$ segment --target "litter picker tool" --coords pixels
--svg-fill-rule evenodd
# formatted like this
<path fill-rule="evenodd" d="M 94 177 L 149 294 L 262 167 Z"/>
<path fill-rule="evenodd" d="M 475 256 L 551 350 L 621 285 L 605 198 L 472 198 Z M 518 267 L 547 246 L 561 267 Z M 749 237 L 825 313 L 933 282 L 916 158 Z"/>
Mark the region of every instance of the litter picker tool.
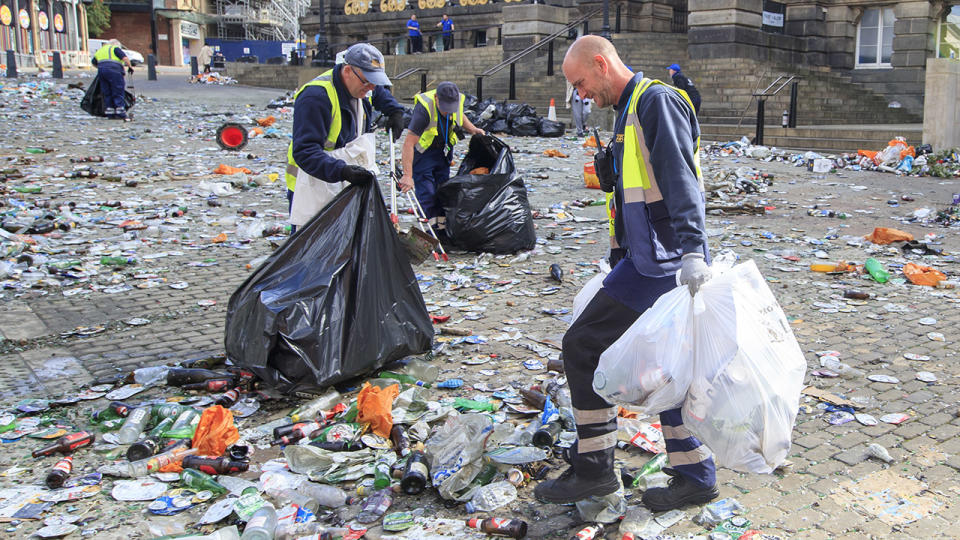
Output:
<path fill-rule="evenodd" d="M 424 232 L 422 225 L 419 230 L 411 228 L 404 230 L 400 229 L 397 208 L 397 176 L 395 164 L 395 149 L 391 130 L 387 129 L 387 134 L 390 141 L 390 170 L 389 174 L 391 194 L 391 204 L 390 219 L 406 252 L 411 264 L 420 264 L 432 254 L 438 260 L 434 247 L 440 241 Z"/>
<path fill-rule="evenodd" d="M 425 223 L 430 233 L 437 242 L 437 245 L 444 261 L 448 261 L 449 260 L 448 256 L 439 240 L 439 238 L 434 229 L 425 215 L 425 213 L 416 195 L 407 191 L 407 195 L 410 200 L 415 213 L 420 220 Z"/>
<path fill-rule="evenodd" d="M 387 130 L 387 135 L 389 140 L 390 154 L 390 171 L 389 176 L 391 180 L 390 184 L 391 196 L 391 220 L 399 232 L 399 220 L 397 212 L 396 183 L 397 179 L 395 177 L 395 154 L 394 141 L 392 133 L 392 128 Z"/>

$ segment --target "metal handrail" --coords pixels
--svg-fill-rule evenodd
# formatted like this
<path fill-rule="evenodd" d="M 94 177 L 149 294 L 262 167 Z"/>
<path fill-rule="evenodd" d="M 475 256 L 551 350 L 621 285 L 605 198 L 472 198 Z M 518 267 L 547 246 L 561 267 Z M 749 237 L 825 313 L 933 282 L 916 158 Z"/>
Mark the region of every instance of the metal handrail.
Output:
<path fill-rule="evenodd" d="M 396 80 L 403 79 L 419 71 L 428 72 L 429 70 L 428 68 L 420 67 L 414 67 L 406 70 L 392 77 L 392 79 Z"/>
<path fill-rule="evenodd" d="M 429 69 L 424 67 L 413 67 L 404 71 L 399 74 L 392 77 L 392 80 L 400 80 L 405 78 L 417 72 L 421 72 L 421 92 L 425 92 L 427 85 L 427 74 L 429 71 Z"/>
<path fill-rule="evenodd" d="M 777 95 L 786 85 L 790 84 L 793 80 L 797 78 L 796 76 L 791 76 L 784 82 L 773 92 L 769 92 L 770 89 L 786 77 L 787 76 L 781 75 L 764 90 L 759 93 L 754 92 L 753 96 L 758 97 L 767 97 Z"/>
<path fill-rule="evenodd" d="M 477 75 L 479 77 L 493 75 L 508 65 L 511 64 L 551 42 L 561 35 L 567 33 L 571 29 L 600 12 L 603 8 L 596 8 L 595 10 L 580 17 L 542 40 L 537 42 L 507 59 Z"/>
<path fill-rule="evenodd" d="M 789 113 L 786 113 L 785 122 L 783 127 L 796 127 L 796 121 L 798 85 L 795 81 L 799 77 L 781 75 L 760 93 L 754 92 L 753 95 L 757 100 L 757 116 L 756 125 L 755 144 L 759 145 L 763 145 L 765 122 L 765 106 L 767 98 L 777 95 L 783 88 L 792 83 Z M 778 87 L 771 92 L 771 89 L 786 78 L 786 80 Z"/>
<path fill-rule="evenodd" d="M 481 101 L 483 96 L 482 87 L 482 81 L 484 77 L 493 75 L 508 65 L 510 66 L 510 78 L 508 99 L 516 99 L 516 70 L 515 65 L 517 61 L 545 46 L 548 46 L 547 76 L 553 76 L 553 43 L 555 39 L 602 11 L 602 8 L 597 8 L 592 11 L 570 22 L 552 34 L 517 53 L 496 65 L 476 75 L 476 97 Z"/>

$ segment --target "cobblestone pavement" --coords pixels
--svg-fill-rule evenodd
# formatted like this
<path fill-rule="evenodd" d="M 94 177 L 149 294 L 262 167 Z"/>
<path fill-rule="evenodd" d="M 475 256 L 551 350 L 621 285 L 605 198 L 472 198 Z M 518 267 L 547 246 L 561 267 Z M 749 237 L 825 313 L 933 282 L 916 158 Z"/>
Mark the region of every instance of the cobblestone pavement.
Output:
<path fill-rule="evenodd" d="M 756 528 L 787 538 L 914 538 L 957 537 L 955 520 L 960 518 L 960 457 L 957 343 L 960 332 L 960 297 L 956 290 L 921 287 L 906 283 L 878 284 L 858 276 L 817 274 L 807 270 L 819 249 L 827 253 L 827 261 L 864 261 L 870 245 L 847 242 L 882 226 L 901 228 L 920 238 L 932 233 L 934 245 L 948 253 L 960 252 L 958 229 L 900 221 L 918 208 L 943 209 L 960 189 L 960 181 L 854 172 L 822 176 L 782 163 L 708 156 L 704 161 L 708 179 L 715 170 L 749 166 L 774 175 L 773 186 L 759 198 L 770 209 L 767 215 L 708 216 L 712 250 L 730 248 L 743 259 L 754 258 L 787 315 L 812 370 L 821 367 L 815 351 L 836 350 L 847 363 L 869 374 L 896 376 L 898 383 L 871 382 L 863 376 L 830 378 L 807 377 L 807 383 L 853 400 L 874 417 L 903 412 L 910 418 L 899 425 L 883 422 L 869 427 L 856 421 L 833 426 L 815 400 L 805 399 L 796 424 L 789 465 L 768 476 L 719 470 L 720 496 L 737 498 Z M 265 239 L 232 248 L 210 244 L 210 236 L 233 228 L 219 225 L 211 213 L 202 231 L 178 229 L 185 254 L 151 261 L 150 271 L 167 280 L 158 286 L 108 295 L 98 290 L 70 297 L 45 288 L 7 290 L 0 300 L 0 329 L 3 333 L 0 396 L 6 402 L 30 396 L 60 396 L 99 376 L 221 351 L 228 297 L 249 274 L 248 264 L 277 245 Z M 544 307 L 571 307 L 573 296 L 592 274 L 576 265 L 601 259 L 606 243 L 600 220 L 576 225 L 538 219 L 538 236 L 545 238 L 568 229 L 593 231 L 576 242 L 546 242 L 565 248 L 554 254 L 544 252 L 512 265 L 509 256 L 483 260 L 506 278 L 520 278 L 522 287 L 535 291 L 550 284 L 544 279 L 548 265 L 557 261 L 570 276 L 556 294 L 525 299 L 464 289 L 451 293 L 427 289 L 427 300 L 462 298 L 486 306 L 484 319 L 461 323 L 486 336 L 499 332 L 505 318 L 529 318 L 523 333 L 558 338 L 568 323 L 541 312 Z M 139 120 L 127 126 L 98 128 L 96 141 L 80 152 L 109 154 L 126 144 L 138 145 L 126 163 L 132 170 L 150 168 L 152 156 L 166 152 L 181 160 L 195 147 L 197 167 L 212 168 L 214 159 L 241 166 L 216 149 L 209 135 L 189 135 L 191 116 L 176 111 L 201 96 L 201 104 L 219 106 L 216 89 L 172 84 L 144 109 L 177 125 L 179 131 L 134 143 L 126 142 L 148 126 Z M 585 152 L 576 141 L 507 138 L 528 181 L 533 207 L 543 209 L 562 201 L 596 198 L 600 192 L 584 189 L 580 174 Z M 499 354 L 498 379 L 529 382 L 535 378 L 518 364 L 531 355 L 509 342 L 494 341 L 471 350 L 453 350 L 443 365 L 443 376 L 459 376 L 468 381 L 484 380 L 475 367 L 460 365 L 461 358 L 478 352 Z M 531 537 L 568 536 L 575 527 L 575 510 L 536 503 L 526 489 L 511 510 L 531 523 Z M 227 208 L 257 208 L 261 215 L 282 216 L 287 207 L 280 181 L 232 196 Z M 248 150 L 263 156 L 262 172 L 281 171 L 285 140 L 254 142 Z M 474 254 L 454 254 L 449 264 L 425 263 L 417 271 L 438 276 L 478 260 Z M 152 197 L 184 184 L 160 178 L 123 193 L 126 197 Z M 263 115 L 264 91 L 229 88 L 234 103 L 255 102 L 248 115 Z M 921 258 L 894 247 L 870 248 L 872 256 L 893 265 Z M 960 273 L 956 257 L 925 256 L 922 260 L 956 278 Z M 853 214 L 846 219 L 808 217 L 807 208 L 815 204 Z M 886 447 L 894 459 L 890 465 L 866 455 L 870 442 Z M 102 537 L 143 534 L 134 518 Z M 672 534 L 701 533 L 705 530 L 688 519 L 668 529 Z M 31 133 L 20 133 L 2 154 L 17 155 Z M 846 300 L 841 294 L 852 287 L 871 294 L 869 301 Z M 541 157 L 540 151 L 556 146 L 572 155 L 567 159 Z M 601 206 L 577 210 L 577 216 L 603 219 Z M 79 131 L 96 125 L 91 119 L 67 117 Z M 633 466 L 644 460 L 639 453 L 623 452 L 618 455 Z M 938 381 L 929 384 L 916 379 L 917 371 L 934 372 Z M 133 283 L 136 270 L 124 270 L 115 280 Z M 892 208 L 887 202 L 903 195 L 916 199 Z M 77 327 L 104 327 L 100 332 L 78 336 Z M 188 133 L 170 150 L 172 133 Z M 216 266 L 190 266 L 198 260 L 216 260 Z M 141 327 L 125 323 L 135 317 L 150 321 Z M 167 286 L 179 280 L 190 284 L 183 290 Z M 924 361 L 907 359 L 907 353 L 930 357 Z M 100 199 L 118 198 L 116 191 L 107 190 Z M 929 332 L 943 333 L 943 341 L 930 339 Z M 150 95 L 150 86 L 138 83 L 138 90 Z M 278 124 L 289 131 L 289 116 Z"/>

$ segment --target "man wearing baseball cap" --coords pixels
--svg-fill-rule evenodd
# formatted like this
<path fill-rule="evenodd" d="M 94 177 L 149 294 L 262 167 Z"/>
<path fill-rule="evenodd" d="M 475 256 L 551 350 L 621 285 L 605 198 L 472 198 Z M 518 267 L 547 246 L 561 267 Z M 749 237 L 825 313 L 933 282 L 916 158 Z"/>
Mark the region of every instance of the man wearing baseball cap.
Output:
<path fill-rule="evenodd" d="M 667 67 L 668 73 L 670 74 L 674 87 L 686 92 L 688 96 L 694 105 L 695 113 L 699 114 L 701 102 L 701 96 L 692 80 L 682 74 L 680 65 L 674 63 Z"/>
<path fill-rule="evenodd" d="M 459 127 L 471 134 L 484 134 L 484 131 L 474 126 L 463 113 L 465 97 L 454 83 L 446 81 L 438 84 L 436 89 L 416 95 L 413 115 L 407 128 L 408 132 L 402 148 L 402 161 L 403 175 L 400 182 L 401 190 L 406 192 L 413 188 L 427 218 L 439 233 L 445 229 L 442 208 L 436 199 L 436 194 L 440 186 L 449 179 L 453 149 L 459 138 L 455 132 Z"/>
<path fill-rule="evenodd" d="M 295 104 L 292 141 L 288 149 L 286 180 L 291 211 L 294 215 L 294 193 L 299 179 L 318 180 L 332 184 L 346 183 L 361 185 L 374 180 L 374 174 L 363 166 L 345 162 L 346 155 L 356 153 L 342 150 L 366 133 L 372 131 L 371 112 L 374 107 L 389 118 L 387 125 L 396 141 L 404 127 L 403 108 L 386 87 L 392 85 L 384 70 L 384 59 L 379 50 L 367 43 L 358 43 L 345 50 L 342 63 L 320 75 L 300 88 L 295 95 Z M 306 221 L 302 219 L 290 221 L 294 226 L 301 225 Z"/>

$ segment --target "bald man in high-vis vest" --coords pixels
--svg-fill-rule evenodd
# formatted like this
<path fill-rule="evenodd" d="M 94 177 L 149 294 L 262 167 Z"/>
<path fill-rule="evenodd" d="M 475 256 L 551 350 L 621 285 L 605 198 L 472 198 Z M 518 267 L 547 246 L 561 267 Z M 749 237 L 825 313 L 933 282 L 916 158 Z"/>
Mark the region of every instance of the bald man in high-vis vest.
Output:
<path fill-rule="evenodd" d="M 693 296 L 711 276 L 705 227 L 705 200 L 699 164 L 699 127 L 693 106 L 685 92 L 633 73 L 625 66 L 611 42 L 598 36 L 583 36 L 570 47 L 561 66 L 565 76 L 583 98 L 592 99 L 598 107 L 616 106 L 617 119 L 612 146 L 613 177 L 605 180 L 612 193 L 613 241 L 610 248 L 624 250 L 600 289 L 563 337 L 564 368 L 570 388 L 578 441 L 570 449 L 571 468 L 555 479 L 542 482 L 534 489 L 539 500 L 565 505 L 593 496 L 613 495 L 620 487 L 614 468 L 614 454 L 617 441 L 617 408 L 594 392 L 593 382 L 600 355 L 664 294 L 677 286 L 677 277 Z M 663 470 L 672 476 L 668 487 L 645 490 L 642 504 L 657 512 L 710 501 L 718 496 L 712 453 L 683 427 L 679 402 L 676 408 L 661 412 L 660 417 L 670 467 Z"/>

